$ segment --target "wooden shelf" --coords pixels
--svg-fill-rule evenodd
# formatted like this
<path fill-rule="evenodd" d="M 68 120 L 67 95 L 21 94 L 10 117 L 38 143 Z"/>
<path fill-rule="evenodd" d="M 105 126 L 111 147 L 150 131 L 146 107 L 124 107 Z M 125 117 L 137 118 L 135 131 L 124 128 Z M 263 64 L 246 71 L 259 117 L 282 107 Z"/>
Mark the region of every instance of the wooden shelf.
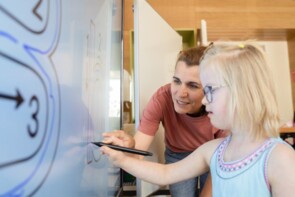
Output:
<path fill-rule="evenodd" d="M 295 133 L 295 127 L 282 127 L 281 129 L 280 127 L 280 132 L 281 134 L 286 133 Z"/>
<path fill-rule="evenodd" d="M 281 127 L 280 130 L 280 137 L 284 140 L 288 138 L 295 138 L 295 127 Z M 294 145 L 293 146 L 294 148 Z"/>

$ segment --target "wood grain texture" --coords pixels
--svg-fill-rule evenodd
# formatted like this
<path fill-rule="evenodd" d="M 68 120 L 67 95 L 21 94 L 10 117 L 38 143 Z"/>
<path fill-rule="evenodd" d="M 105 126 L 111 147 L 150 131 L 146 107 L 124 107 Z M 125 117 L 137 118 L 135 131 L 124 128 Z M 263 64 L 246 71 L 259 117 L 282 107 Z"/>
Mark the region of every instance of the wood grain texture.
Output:
<path fill-rule="evenodd" d="M 224 1 L 216 0 L 146 0 L 174 29 L 196 29 L 200 29 L 202 19 L 206 20 L 208 37 L 208 41 L 225 40 L 230 40 L 234 41 L 241 40 L 254 39 L 260 41 L 265 41 L 288 40 L 289 59 L 291 71 L 295 71 L 295 0 L 222 0 Z M 132 8 L 133 0 L 125 0 L 124 19 L 124 64 L 129 72 L 132 68 L 130 58 L 130 30 L 133 30 L 133 15 Z M 295 107 L 295 82 L 292 82 L 293 108 Z"/>

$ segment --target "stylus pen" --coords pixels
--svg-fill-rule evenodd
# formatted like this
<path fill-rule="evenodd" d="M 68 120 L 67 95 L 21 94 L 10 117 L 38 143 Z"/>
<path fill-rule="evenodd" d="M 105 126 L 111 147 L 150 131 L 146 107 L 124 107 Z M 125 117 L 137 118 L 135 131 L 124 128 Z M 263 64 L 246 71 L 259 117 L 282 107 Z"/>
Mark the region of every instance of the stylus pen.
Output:
<path fill-rule="evenodd" d="M 146 156 L 152 156 L 153 154 L 151 152 L 139 150 L 137 149 L 128 148 L 120 146 L 109 144 L 101 142 L 91 142 L 94 144 L 100 147 L 103 146 L 107 146 L 113 149 L 121 151 L 130 153 L 135 154 Z"/>

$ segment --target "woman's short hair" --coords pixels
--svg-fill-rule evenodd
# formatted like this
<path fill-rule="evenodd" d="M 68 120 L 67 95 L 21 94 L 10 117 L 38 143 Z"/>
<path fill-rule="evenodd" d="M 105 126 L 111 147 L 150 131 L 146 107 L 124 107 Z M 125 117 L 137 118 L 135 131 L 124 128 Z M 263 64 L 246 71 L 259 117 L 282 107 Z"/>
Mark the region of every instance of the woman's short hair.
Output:
<path fill-rule="evenodd" d="M 200 65 L 200 59 L 203 55 L 204 50 L 205 52 L 206 47 L 204 46 L 197 46 L 199 47 L 195 47 L 184 50 L 179 52 L 176 63 L 180 61 L 181 61 L 185 62 L 187 66 L 191 66 Z"/>

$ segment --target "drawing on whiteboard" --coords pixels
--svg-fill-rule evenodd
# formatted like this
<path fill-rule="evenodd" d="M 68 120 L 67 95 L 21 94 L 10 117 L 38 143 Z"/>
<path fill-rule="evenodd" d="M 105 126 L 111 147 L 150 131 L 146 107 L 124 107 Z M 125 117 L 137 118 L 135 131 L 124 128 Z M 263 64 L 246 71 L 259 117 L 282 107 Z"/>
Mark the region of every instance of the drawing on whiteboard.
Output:
<path fill-rule="evenodd" d="M 108 1 L 104 1 L 97 15 L 89 21 L 89 27 L 87 35 L 85 37 L 85 43 L 86 59 L 84 60 L 83 73 L 83 102 L 88 110 L 89 114 L 88 121 L 88 128 L 84 128 L 87 133 L 87 163 L 98 162 L 100 159 L 101 155 L 97 148 L 89 143 L 99 140 L 101 136 L 97 136 L 108 129 L 106 119 L 105 117 L 109 117 L 107 104 L 109 99 L 107 94 L 108 90 L 109 73 L 110 55 L 110 47 L 108 43 L 111 43 L 111 27 L 110 23 L 111 17 L 109 9 L 111 9 L 110 5 Z"/>
<path fill-rule="evenodd" d="M 59 136 L 60 112 L 60 101 L 58 80 L 54 66 L 51 60 L 51 56 L 56 48 L 60 31 L 60 0 L 48 1 L 50 0 L 29 1 L 24 4 L 17 6 L 15 1 L 6 0 L 2 0 L 0 4 L 0 96 L 0 151 L 6 155 L 0 157 L 0 177 L 7 177 L 7 181 L 1 181 L 0 196 L 28 196 L 32 195 L 41 187 L 49 173 L 54 160 L 57 148 Z"/>

